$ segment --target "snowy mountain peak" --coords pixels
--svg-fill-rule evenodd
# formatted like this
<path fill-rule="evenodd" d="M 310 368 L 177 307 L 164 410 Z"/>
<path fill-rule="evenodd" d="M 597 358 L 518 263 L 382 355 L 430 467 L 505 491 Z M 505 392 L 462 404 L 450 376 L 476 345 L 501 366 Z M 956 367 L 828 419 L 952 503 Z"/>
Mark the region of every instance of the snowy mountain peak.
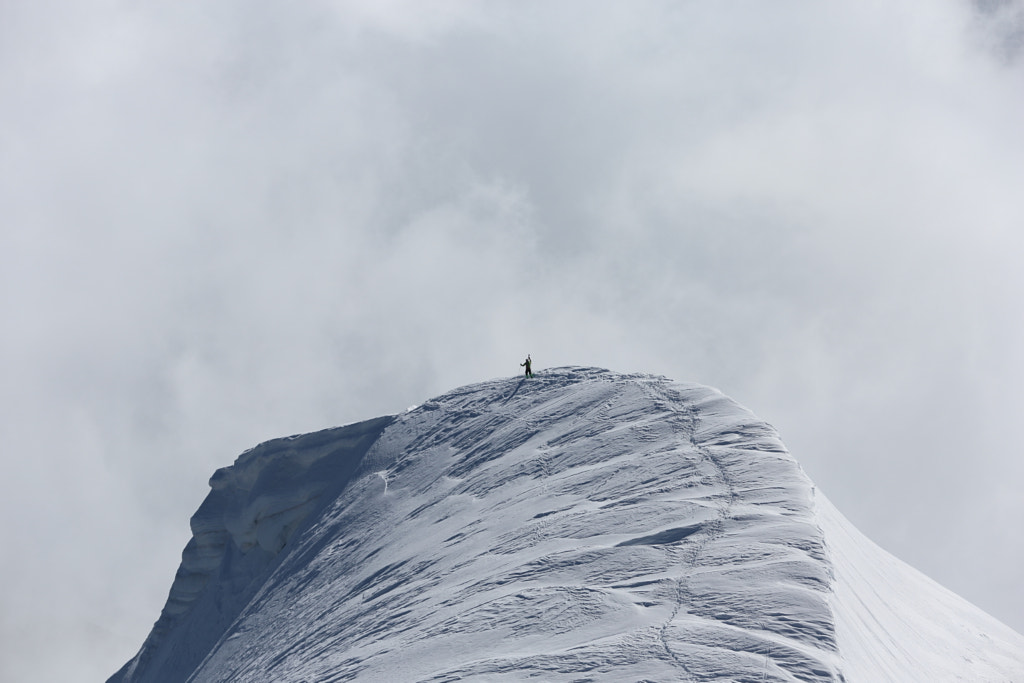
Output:
<path fill-rule="evenodd" d="M 500 379 L 456 389 L 404 414 L 261 444 L 212 477 L 212 491 L 192 519 L 192 534 L 163 612 L 137 656 L 110 681 L 295 681 L 614 680 L 789 681 L 1024 680 L 1024 638 L 880 550 L 856 532 L 815 489 L 771 427 L 713 389 L 646 375 L 624 375 L 592 368 L 557 368 L 527 379 Z"/>

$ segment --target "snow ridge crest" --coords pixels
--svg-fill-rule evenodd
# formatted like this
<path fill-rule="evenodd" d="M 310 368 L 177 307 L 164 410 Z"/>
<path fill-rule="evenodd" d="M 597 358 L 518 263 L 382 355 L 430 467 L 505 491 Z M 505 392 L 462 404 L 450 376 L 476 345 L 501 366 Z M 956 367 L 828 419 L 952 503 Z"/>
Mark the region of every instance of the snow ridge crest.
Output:
<path fill-rule="evenodd" d="M 862 601 L 845 589 L 837 601 L 835 550 L 818 513 L 819 496 L 772 427 L 714 389 L 644 374 L 620 374 L 596 368 L 566 367 L 537 372 L 533 379 L 499 379 L 455 389 L 406 413 L 259 445 L 211 478 L 212 491 L 192 519 L 193 534 L 163 613 L 140 652 L 110 681 L 315 681 L 614 680 L 850 681 L 840 625 L 873 622 L 846 618 Z M 858 633 L 856 652 L 873 657 L 872 634 Z"/>

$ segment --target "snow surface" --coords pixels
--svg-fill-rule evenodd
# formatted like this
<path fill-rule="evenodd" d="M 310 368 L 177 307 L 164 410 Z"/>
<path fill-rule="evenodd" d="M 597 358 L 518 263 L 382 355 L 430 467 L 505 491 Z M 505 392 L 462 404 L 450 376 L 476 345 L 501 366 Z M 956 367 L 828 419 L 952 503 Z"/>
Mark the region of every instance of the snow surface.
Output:
<path fill-rule="evenodd" d="M 408 681 L 504 680 L 585 681 L 1024 681 L 1024 638 L 901 562 L 860 535 L 813 486 L 770 426 L 713 389 L 646 375 L 623 375 L 591 368 L 558 368 L 525 379 L 502 379 L 460 388 L 397 416 L 261 444 L 212 477 L 212 491 L 192 519 L 192 534 L 163 612 L 139 653 L 109 681 Z"/>

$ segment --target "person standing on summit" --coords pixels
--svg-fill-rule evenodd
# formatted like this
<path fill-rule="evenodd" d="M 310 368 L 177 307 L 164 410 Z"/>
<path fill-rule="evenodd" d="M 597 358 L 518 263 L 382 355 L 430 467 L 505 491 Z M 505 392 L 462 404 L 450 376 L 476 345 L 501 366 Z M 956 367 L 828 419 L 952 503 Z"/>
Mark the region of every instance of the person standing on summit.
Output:
<path fill-rule="evenodd" d="M 525 366 L 525 377 L 529 378 L 533 377 L 531 366 L 532 362 L 529 353 L 524 363 L 519 364 L 521 367 Z"/>

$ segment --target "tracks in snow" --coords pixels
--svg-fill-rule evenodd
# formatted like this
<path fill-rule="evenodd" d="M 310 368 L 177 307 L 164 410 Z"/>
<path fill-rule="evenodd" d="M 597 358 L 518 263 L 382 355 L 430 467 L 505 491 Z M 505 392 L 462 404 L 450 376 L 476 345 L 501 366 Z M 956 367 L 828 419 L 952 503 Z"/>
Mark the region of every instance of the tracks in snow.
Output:
<path fill-rule="evenodd" d="M 681 396 L 663 383 L 648 385 L 654 401 L 665 406 L 681 423 L 688 437 L 690 447 L 700 458 L 700 462 L 709 465 L 726 493 L 718 497 L 719 509 L 715 518 L 704 523 L 696 541 L 691 547 L 684 572 L 673 580 L 672 594 L 675 604 L 669 617 L 660 627 L 658 637 L 668 657 L 692 680 L 698 680 L 687 663 L 672 648 L 669 641 L 669 630 L 685 606 L 692 602 L 692 593 L 690 585 L 693 575 L 708 544 L 722 535 L 726 520 L 730 517 L 737 494 L 727 470 L 708 448 L 702 444 L 698 438 L 701 416 L 699 408 L 691 403 L 681 411 L 677 406 L 686 402 Z"/>

